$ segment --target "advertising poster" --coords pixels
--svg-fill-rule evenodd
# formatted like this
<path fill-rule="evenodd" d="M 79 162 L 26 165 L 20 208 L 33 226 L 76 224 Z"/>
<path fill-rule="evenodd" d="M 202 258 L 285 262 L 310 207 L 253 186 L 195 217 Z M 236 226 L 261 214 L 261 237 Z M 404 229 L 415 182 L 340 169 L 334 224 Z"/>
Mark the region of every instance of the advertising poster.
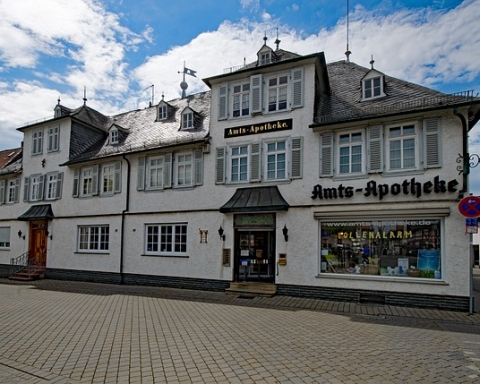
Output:
<path fill-rule="evenodd" d="M 438 271 L 440 266 L 440 250 L 418 250 L 418 256 L 417 269 L 424 271 Z"/>

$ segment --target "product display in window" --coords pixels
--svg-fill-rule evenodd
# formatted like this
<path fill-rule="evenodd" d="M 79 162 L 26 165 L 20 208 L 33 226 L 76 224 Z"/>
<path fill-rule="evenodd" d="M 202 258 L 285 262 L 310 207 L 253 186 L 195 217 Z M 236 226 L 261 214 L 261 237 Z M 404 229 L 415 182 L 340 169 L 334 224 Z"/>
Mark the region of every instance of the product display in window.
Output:
<path fill-rule="evenodd" d="M 349 221 L 321 222 L 321 273 L 370 275 L 423 278 L 441 278 L 441 219 L 405 219 L 393 220 Z"/>

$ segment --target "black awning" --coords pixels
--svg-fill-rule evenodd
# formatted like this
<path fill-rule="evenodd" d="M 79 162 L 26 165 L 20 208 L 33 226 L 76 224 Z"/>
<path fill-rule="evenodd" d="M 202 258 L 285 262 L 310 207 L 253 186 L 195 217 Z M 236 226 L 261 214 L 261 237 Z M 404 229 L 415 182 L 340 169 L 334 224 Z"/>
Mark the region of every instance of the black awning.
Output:
<path fill-rule="evenodd" d="M 280 193 L 277 186 L 271 186 L 269 187 L 258 187 L 237 189 L 235 193 L 229 201 L 220 208 L 220 212 L 225 213 L 230 213 L 266 211 L 277 211 L 288 210 L 289 206 Z"/>
<path fill-rule="evenodd" d="M 50 220 L 54 218 L 54 215 L 50 204 L 43 205 L 36 205 L 29 208 L 25 213 L 18 217 L 18 220 L 22 221 L 45 220 Z"/>

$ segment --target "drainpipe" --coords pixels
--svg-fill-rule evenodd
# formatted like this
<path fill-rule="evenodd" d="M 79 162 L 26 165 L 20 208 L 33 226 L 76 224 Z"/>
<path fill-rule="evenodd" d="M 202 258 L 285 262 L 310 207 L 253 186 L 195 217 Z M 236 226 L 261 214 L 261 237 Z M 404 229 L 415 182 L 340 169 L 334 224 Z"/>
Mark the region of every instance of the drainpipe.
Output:
<path fill-rule="evenodd" d="M 462 171 L 463 177 L 463 188 L 461 192 L 465 197 L 468 193 L 468 176 L 470 172 L 469 160 L 468 145 L 468 125 L 465 116 L 461 113 L 455 108 L 453 112 L 460 120 L 462 124 L 463 140 L 463 173 Z"/>
<path fill-rule="evenodd" d="M 124 254 L 125 232 L 125 220 L 126 214 L 129 210 L 130 188 L 130 181 L 131 165 L 129 161 L 123 153 L 123 158 L 127 164 L 127 178 L 126 197 L 125 208 L 122 212 L 121 227 L 120 262 L 120 284 L 125 284 L 124 275 Z"/>
<path fill-rule="evenodd" d="M 468 125 L 464 115 L 462 114 L 455 108 L 453 112 L 460 120 L 462 124 L 463 140 L 463 187 L 462 192 L 465 197 L 468 193 L 468 176 L 470 172 L 470 156 L 468 152 Z M 471 233 L 469 236 L 469 268 L 470 272 L 469 281 L 469 288 L 470 292 L 469 297 L 469 315 L 473 315 L 474 311 L 473 284 L 473 236 Z"/>

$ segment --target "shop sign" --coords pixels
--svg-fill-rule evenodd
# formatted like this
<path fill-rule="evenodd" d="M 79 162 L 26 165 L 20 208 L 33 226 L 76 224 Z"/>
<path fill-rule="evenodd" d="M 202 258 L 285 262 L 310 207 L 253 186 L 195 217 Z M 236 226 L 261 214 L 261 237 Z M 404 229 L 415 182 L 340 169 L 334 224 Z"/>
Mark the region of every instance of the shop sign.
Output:
<path fill-rule="evenodd" d="M 351 198 L 356 194 L 362 194 L 366 197 L 375 197 L 381 200 L 388 195 L 411 195 L 420 198 L 423 194 L 438 193 L 449 193 L 457 191 L 458 180 L 452 180 L 448 181 L 441 180 L 439 176 L 435 176 L 433 181 L 422 182 L 418 182 L 415 178 L 407 179 L 400 183 L 387 184 L 387 183 L 380 184 L 373 180 L 369 181 L 364 188 L 355 188 L 351 186 L 345 186 L 341 183 L 338 187 L 326 188 L 319 184 L 313 186 L 311 199 L 327 199 L 325 200 L 336 199 Z"/>
<path fill-rule="evenodd" d="M 278 120 L 267 122 L 260 124 L 251 124 L 251 125 L 228 128 L 224 130 L 224 138 L 229 138 L 265 133 L 272 132 L 276 131 L 289 130 L 293 129 L 293 119 L 286 119 L 284 120 Z"/>

